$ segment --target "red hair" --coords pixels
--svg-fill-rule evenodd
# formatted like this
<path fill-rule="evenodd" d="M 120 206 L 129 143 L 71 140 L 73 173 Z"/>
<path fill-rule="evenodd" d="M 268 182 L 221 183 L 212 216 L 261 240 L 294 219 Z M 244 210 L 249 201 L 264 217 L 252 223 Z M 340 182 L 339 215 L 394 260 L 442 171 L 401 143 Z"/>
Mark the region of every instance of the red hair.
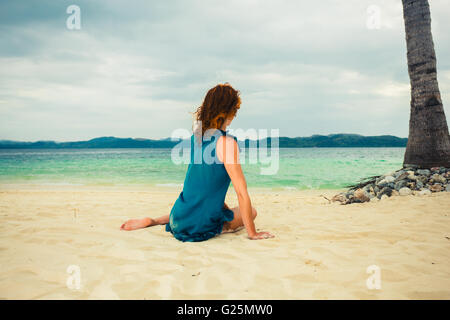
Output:
<path fill-rule="evenodd" d="M 218 129 L 222 127 L 227 118 L 235 116 L 241 104 L 240 93 L 239 91 L 234 89 L 230 84 L 227 83 L 223 84 L 219 84 L 208 91 L 201 106 L 197 108 L 195 113 L 197 121 L 201 121 L 202 129 L 202 137 L 207 129 Z"/>

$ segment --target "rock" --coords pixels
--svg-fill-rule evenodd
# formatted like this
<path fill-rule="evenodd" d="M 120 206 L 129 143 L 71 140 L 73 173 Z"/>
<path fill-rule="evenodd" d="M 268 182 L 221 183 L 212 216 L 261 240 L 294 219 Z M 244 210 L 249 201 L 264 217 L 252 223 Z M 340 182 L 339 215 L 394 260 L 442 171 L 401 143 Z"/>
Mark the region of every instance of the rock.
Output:
<path fill-rule="evenodd" d="M 393 175 L 395 179 L 396 177 L 396 181 L 397 180 L 404 179 L 402 178 L 398 179 L 398 177 L 399 177 L 403 174 L 405 174 L 405 171 L 403 170 L 400 170 L 396 171 Z"/>
<path fill-rule="evenodd" d="M 420 169 L 415 172 L 419 175 L 424 175 L 429 176 L 431 174 L 430 170 L 426 169 Z"/>
<path fill-rule="evenodd" d="M 443 191 L 450 192 L 450 168 L 440 167 L 434 167 L 430 169 L 411 165 L 408 165 L 399 170 L 377 177 L 374 182 L 368 184 L 363 187 L 356 190 L 350 190 L 339 193 L 332 198 L 332 201 L 337 201 L 342 203 L 340 204 L 361 203 L 370 201 L 372 202 L 398 195 L 404 196 L 409 195 L 421 195 L 419 196 L 429 195 L 435 192 L 439 192 Z"/>
<path fill-rule="evenodd" d="M 430 190 L 433 192 L 439 192 L 443 190 L 444 189 L 442 185 L 438 183 L 436 183 L 430 187 Z"/>
<path fill-rule="evenodd" d="M 422 175 L 417 177 L 419 178 L 415 181 L 421 181 L 423 185 L 424 184 L 428 182 L 428 176 Z"/>
<path fill-rule="evenodd" d="M 406 187 L 410 188 L 411 190 L 415 189 L 415 182 L 407 182 L 406 185 Z"/>
<path fill-rule="evenodd" d="M 431 177 L 431 183 L 436 183 L 445 184 L 447 179 L 442 176 L 438 174 L 433 174 Z"/>
<path fill-rule="evenodd" d="M 395 180 L 396 179 L 392 176 L 387 176 L 385 177 L 378 182 L 377 185 L 383 188 L 387 186 L 389 183 L 393 183 Z"/>
<path fill-rule="evenodd" d="M 371 183 L 372 184 L 367 184 L 367 185 L 363 187 L 363 191 L 364 190 L 370 193 L 371 191 L 372 193 L 374 185 Z"/>
<path fill-rule="evenodd" d="M 354 192 L 354 196 L 355 200 L 359 200 L 361 202 L 366 202 L 370 200 L 369 193 L 366 191 L 362 189 L 358 189 Z"/>
<path fill-rule="evenodd" d="M 354 190 L 350 190 L 345 193 L 345 197 L 348 199 L 352 199 L 354 194 Z"/>
<path fill-rule="evenodd" d="M 410 195 L 412 194 L 412 190 L 406 187 L 404 187 L 399 190 L 399 194 L 402 196 Z"/>
<path fill-rule="evenodd" d="M 408 174 L 407 178 L 410 180 L 413 180 L 414 181 L 418 179 L 418 175 L 417 177 L 414 173 L 412 174 Z"/>
<path fill-rule="evenodd" d="M 392 189 L 388 187 L 386 187 L 382 189 L 378 194 L 378 198 L 381 199 L 383 195 L 387 195 L 389 198 L 392 194 Z"/>
<path fill-rule="evenodd" d="M 416 189 L 419 190 L 423 188 L 425 186 L 423 184 L 419 179 L 416 183 Z"/>
<path fill-rule="evenodd" d="M 405 181 L 407 180 L 400 180 L 396 182 L 394 186 L 394 189 L 398 191 L 403 187 L 405 187 L 407 182 Z"/>
<path fill-rule="evenodd" d="M 431 191 L 428 189 L 424 189 L 420 191 L 417 193 L 417 194 L 421 196 L 427 195 L 431 195 Z"/>
<path fill-rule="evenodd" d="M 398 177 L 397 175 L 397 178 L 395 179 L 395 183 L 396 182 L 403 180 L 407 178 L 409 174 L 406 172 L 401 173 Z"/>
<path fill-rule="evenodd" d="M 355 203 L 359 203 L 371 201 L 377 201 L 398 195 L 404 196 L 409 195 L 428 195 L 434 192 L 438 192 L 445 191 L 450 192 L 450 168 L 440 167 L 434 167 L 430 169 L 420 168 L 417 166 L 408 165 L 401 169 L 384 175 L 381 175 L 372 182 L 357 190 L 348 190 L 334 196 L 331 201 L 338 201 L 344 204 Z"/>
<path fill-rule="evenodd" d="M 330 200 L 334 202 L 339 202 L 343 203 L 347 201 L 347 199 L 344 193 L 340 193 L 336 195 Z"/>

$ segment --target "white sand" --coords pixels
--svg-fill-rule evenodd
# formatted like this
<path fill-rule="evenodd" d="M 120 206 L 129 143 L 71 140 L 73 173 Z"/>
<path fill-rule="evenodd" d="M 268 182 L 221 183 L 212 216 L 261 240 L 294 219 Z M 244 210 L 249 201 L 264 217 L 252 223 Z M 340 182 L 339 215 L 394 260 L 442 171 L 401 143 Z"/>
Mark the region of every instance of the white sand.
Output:
<path fill-rule="evenodd" d="M 450 193 L 440 193 L 422 197 L 398 196 L 374 203 L 354 204 L 345 206 L 329 202 L 319 195 L 330 197 L 338 191 L 286 191 L 250 190 L 252 202 L 259 212 L 255 223 L 259 230 L 272 232 L 277 236 L 273 239 L 253 241 L 246 238 L 246 230 L 222 235 L 204 242 L 194 243 L 182 243 L 158 226 L 131 232 L 119 231 L 119 226 L 128 218 L 168 214 L 180 188 L 163 188 L 142 190 L 77 187 L 15 187 L 2 185 L 0 189 L 0 299 L 265 299 L 450 299 Z M 381 271 L 381 290 L 369 290 L 365 284 L 369 274 L 365 272 L 369 265 L 377 265 Z M 79 266 L 81 273 L 81 289 L 73 290 L 66 286 L 69 265 Z M 231 188 L 226 202 L 231 206 L 238 204 Z"/>

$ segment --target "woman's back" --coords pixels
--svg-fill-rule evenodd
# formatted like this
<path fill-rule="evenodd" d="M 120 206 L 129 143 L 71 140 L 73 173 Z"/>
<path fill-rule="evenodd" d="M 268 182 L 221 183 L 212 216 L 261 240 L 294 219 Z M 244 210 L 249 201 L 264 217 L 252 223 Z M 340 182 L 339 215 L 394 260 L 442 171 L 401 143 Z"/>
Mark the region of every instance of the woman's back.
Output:
<path fill-rule="evenodd" d="M 182 241 L 201 241 L 209 239 L 222 232 L 236 231 L 239 227 L 245 226 L 249 239 L 263 239 L 273 237 L 269 232 L 257 232 L 253 221 L 256 216 L 256 211 L 252 206 L 243 172 L 239 160 L 239 149 L 236 137 L 230 136 L 234 139 L 226 137 L 222 138 L 227 133 L 223 130 L 229 126 L 235 117 L 241 103 L 238 91 L 226 83 L 217 85 L 208 91 L 202 103 L 195 113 L 195 120 L 200 127 L 191 138 L 191 156 L 182 191 L 174 204 L 170 213 L 158 218 L 130 219 L 121 226 L 121 230 L 134 230 L 150 226 L 166 224 L 166 231 L 172 232 L 175 238 Z M 240 205 L 230 210 L 224 202 L 231 179 Z M 219 154 L 216 153 L 216 146 L 219 141 Z M 227 225 L 223 231 L 225 221 Z M 225 164 L 220 160 L 224 160 Z"/>
<path fill-rule="evenodd" d="M 176 201 L 170 213 L 170 217 L 169 222 L 166 226 L 166 231 L 171 232 L 178 240 L 185 241 L 203 241 L 221 233 L 225 221 L 231 221 L 233 218 L 233 212 L 229 209 L 224 209 L 224 203 L 226 195 L 230 182 L 230 178 L 223 164 L 218 158 L 216 152 L 216 145 L 218 138 L 227 133 L 223 130 L 217 129 L 211 135 L 204 137 L 201 144 L 195 135 L 191 135 L 191 156 L 184 183 L 183 189 Z"/>

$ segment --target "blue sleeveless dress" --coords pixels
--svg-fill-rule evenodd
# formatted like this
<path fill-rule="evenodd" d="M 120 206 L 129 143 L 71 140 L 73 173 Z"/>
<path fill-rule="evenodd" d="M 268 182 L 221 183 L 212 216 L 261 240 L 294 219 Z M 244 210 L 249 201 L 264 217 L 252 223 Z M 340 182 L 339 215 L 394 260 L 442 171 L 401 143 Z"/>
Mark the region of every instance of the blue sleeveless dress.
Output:
<path fill-rule="evenodd" d="M 224 130 L 216 129 L 212 135 L 203 137 L 201 146 L 197 137 L 193 134 L 191 137 L 191 152 L 190 159 L 182 191 L 171 209 L 169 222 L 166 226 L 165 230 L 172 233 L 175 238 L 181 241 L 195 242 L 207 240 L 221 233 L 225 221 L 231 221 L 235 215 L 232 210 L 224 208 L 225 197 L 230 184 L 230 178 L 222 162 L 217 157 L 216 152 L 216 144 L 219 137 L 226 134 Z M 227 135 L 232 137 L 237 141 L 235 136 Z"/>

